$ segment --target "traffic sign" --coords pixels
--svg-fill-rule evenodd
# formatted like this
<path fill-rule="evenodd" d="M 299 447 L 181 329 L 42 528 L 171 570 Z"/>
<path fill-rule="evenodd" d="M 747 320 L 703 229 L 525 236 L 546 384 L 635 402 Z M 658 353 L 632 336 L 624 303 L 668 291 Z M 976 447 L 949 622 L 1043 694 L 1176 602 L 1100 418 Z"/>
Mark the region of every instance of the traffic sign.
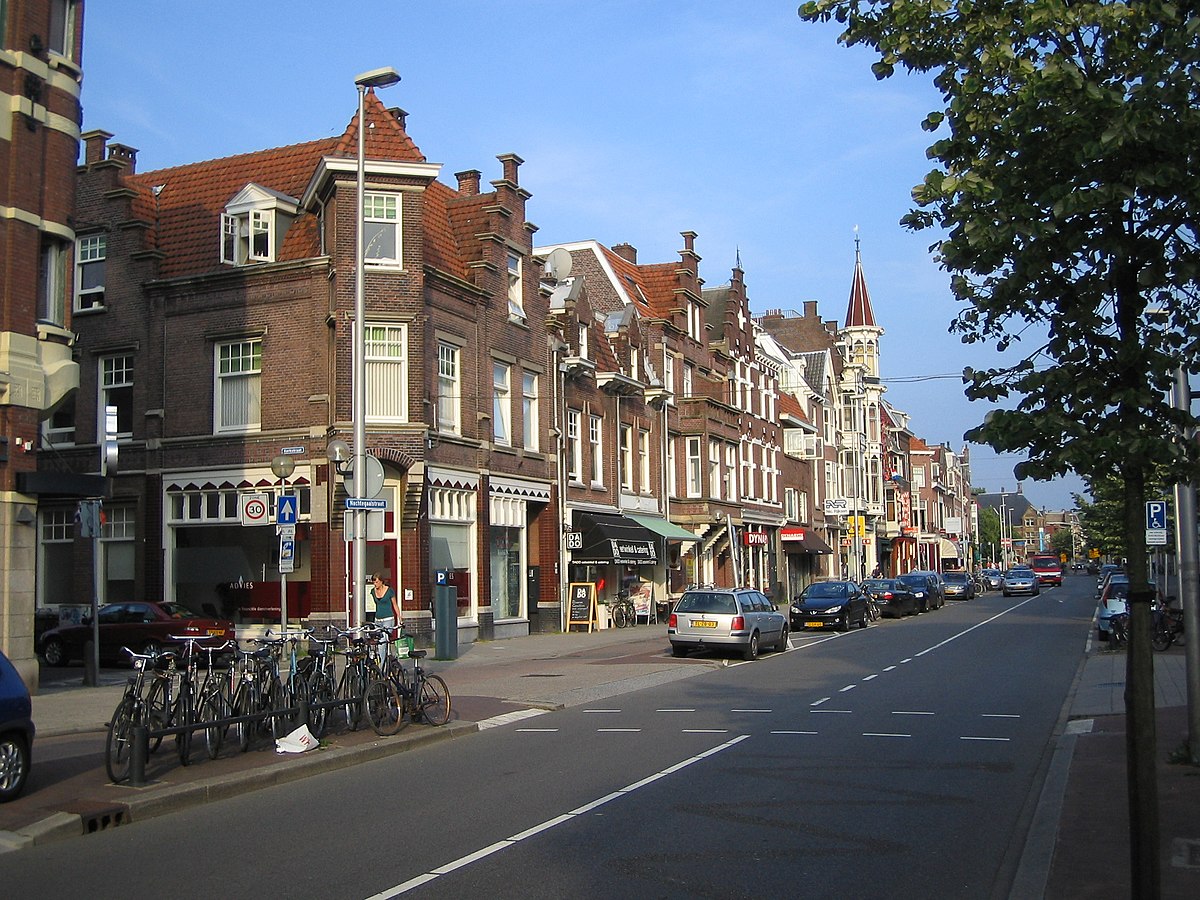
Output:
<path fill-rule="evenodd" d="M 1147 530 L 1165 530 L 1167 527 L 1167 505 L 1166 501 L 1160 500 L 1152 500 L 1145 503 L 1146 515 L 1146 526 Z"/>
<path fill-rule="evenodd" d="M 295 544 L 294 540 L 281 537 L 279 553 L 279 570 L 281 574 L 286 574 L 294 571 L 295 553 Z"/>
<path fill-rule="evenodd" d="M 1146 544 L 1152 546 L 1161 546 L 1167 544 L 1167 529 L 1148 529 L 1146 531 Z"/>
<path fill-rule="evenodd" d="M 296 494 L 286 493 L 280 495 L 278 499 L 276 520 L 278 525 L 295 525 L 297 521 L 297 498 Z"/>
<path fill-rule="evenodd" d="M 240 494 L 240 517 L 242 526 L 252 526 L 269 524 L 267 496 L 265 493 Z"/>
<path fill-rule="evenodd" d="M 348 509 L 387 509 L 387 500 L 382 498 L 347 498 L 344 506 Z"/>

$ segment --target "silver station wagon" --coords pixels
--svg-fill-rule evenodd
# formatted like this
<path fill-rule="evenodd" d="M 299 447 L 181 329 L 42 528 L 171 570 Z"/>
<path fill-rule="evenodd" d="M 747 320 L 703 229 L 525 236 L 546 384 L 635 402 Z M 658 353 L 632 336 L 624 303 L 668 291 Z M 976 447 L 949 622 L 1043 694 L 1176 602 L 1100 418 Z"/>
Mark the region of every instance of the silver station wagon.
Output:
<path fill-rule="evenodd" d="M 760 591 L 750 588 L 693 588 L 685 592 L 669 617 L 668 634 L 674 656 L 681 657 L 696 649 L 733 649 L 739 651 L 745 660 L 754 660 L 759 654 L 760 647 L 772 647 L 780 652 L 788 648 L 788 618 Z"/>

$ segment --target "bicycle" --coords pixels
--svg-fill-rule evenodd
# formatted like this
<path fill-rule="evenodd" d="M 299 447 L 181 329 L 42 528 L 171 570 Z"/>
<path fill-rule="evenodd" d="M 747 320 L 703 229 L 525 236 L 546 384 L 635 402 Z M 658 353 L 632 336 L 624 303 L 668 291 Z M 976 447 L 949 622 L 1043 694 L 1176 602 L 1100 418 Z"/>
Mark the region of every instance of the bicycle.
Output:
<path fill-rule="evenodd" d="M 1152 644 L 1155 650 L 1164 651 L 1177 641 L 1183 642 L 1184 628 L 1183 610 L 1168 606 L 1155 607 L 1152 640 Z"/>
<path fill-rule="evenodd" d="M 369 686 L 379 675 L 379 668 L 368 645 L 382 630 L 371 624 L 344 630 L 333 628 L 348 643 L 345 650 L 346 664 L 334 694 L 345 714 L 348 730 L 357 730 L 362 720 L 364 709 L 363 701 Z"/>
<path fill-rule="evenodd" d="M 181 765 L 189 766 L 193 731 L 192 726 L 199 722 L 213 722 L 223 717 L 224 704 L 221 698 L 222 680 L 213 677 L 213 654 L 229 648 L 230 642 L 226 641 L 219 647 L 198 647 L 209 637 L 189 635 L 180 636 L 170 635 L 170 639 L 184 643 L 183 659 L 185 664 L 179 675 L 179 687 L 167 727 L 181 727 L 185 729 L 176 734 L 177 751 Z M 211 760 L 219 754 L 221 736 L 219 728 L 205 727 L 206 749 Z M 202 649 L 208 653 L 208 663 L 203 683 L 199 678 L 199 655 L 197 651 Z"/>
<path fill-rule="evenodd" d="M 613 623 L 616 628 L 634 627 L 637 623 L 637 615 L 635 606 L 627 590 L 620 590 L 616 599 L 609 604 Z"/>
<path fill-rule="evenodd" d="M 125 690 L 111 718 L 105 744 L 105 761 L 106 771 L 112 783 L 121 783 L 130 777 L 131 732 L 134 726 L 145 724 L 149 721 L 146 685 L 147 674 L 157 679 L 161 670 L 173 664 L 174 654 L 169 652 L 140 654 L 124 646 L 123 651 L 130 656 L 134 672 L 128 679 Z"/>
<path fill-rule="evenodd" d="M 332 706 L 337 697 L 337 681 L 334 660 L 336 639 L 323 639 L 309 633 L 309 653 L 297 662 L 295 672 L 302 677 L 304 684 L 303 690 L 310 704 L 308 726 L 315 737 L 321 737 L 326 730 Z"/>
<path fill-rule="evenodd" d="M 450 691 L 442 678 L 435 674 L 427 674 L 418 661 L 427 657 L 427 650 L 413 650 L 408 654 L 414 661 L 412 674 L 404 667 L 399 656 L 389 657 L 385 663 L 384 674 L 398 696 L 395 719 L 385 718 L 382 723 L 393 730 L 378 733 L 393 734 L 403 727 L 405 714 L 413 721 L 424 719 L 429 725 L 438 726 L 443 725 L 449 720 L 452 704 Z M 402 637 L 407 637 L 402 628 L 398 634 Z"/>

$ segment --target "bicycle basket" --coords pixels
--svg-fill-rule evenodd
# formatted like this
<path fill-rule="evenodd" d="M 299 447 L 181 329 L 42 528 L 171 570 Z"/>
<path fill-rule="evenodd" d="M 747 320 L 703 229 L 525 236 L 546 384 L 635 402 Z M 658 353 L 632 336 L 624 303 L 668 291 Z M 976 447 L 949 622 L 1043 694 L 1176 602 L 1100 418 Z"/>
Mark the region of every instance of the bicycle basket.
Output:
<path fill-rule="evenodd" d="M 400 636 L 394 641 L 393 646 L 394 651 L 397 657 L 402 658 L 410 657 L 414 648 L 414 640 L 412 636 L 405 634 Z"/>

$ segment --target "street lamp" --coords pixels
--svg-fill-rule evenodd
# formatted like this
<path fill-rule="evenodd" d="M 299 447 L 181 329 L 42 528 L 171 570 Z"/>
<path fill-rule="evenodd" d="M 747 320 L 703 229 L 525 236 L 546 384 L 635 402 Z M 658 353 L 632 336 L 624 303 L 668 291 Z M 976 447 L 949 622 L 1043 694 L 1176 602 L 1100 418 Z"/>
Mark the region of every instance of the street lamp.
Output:
<path fill-rule="evenodd" d="M 400 75 L 392 67 L 383 67 L 360 74 L 355 80 L 358 92 L 358 122 L 356 219 L 355 298 L 353 340 L 352 414 L 353 420 L 353 497 L 362 498 L 366 495 L 366 409 L 364 243 L 365 158 L 365 95 L 367 90 L 386 87 L 400 82 Z M 365 620 L 366 514 L 363 509 L 355 508 L 352 515 L 353 531 L 352 540 L 353 554 L 352 577 L 355 624 L 361 624 Z"/>

